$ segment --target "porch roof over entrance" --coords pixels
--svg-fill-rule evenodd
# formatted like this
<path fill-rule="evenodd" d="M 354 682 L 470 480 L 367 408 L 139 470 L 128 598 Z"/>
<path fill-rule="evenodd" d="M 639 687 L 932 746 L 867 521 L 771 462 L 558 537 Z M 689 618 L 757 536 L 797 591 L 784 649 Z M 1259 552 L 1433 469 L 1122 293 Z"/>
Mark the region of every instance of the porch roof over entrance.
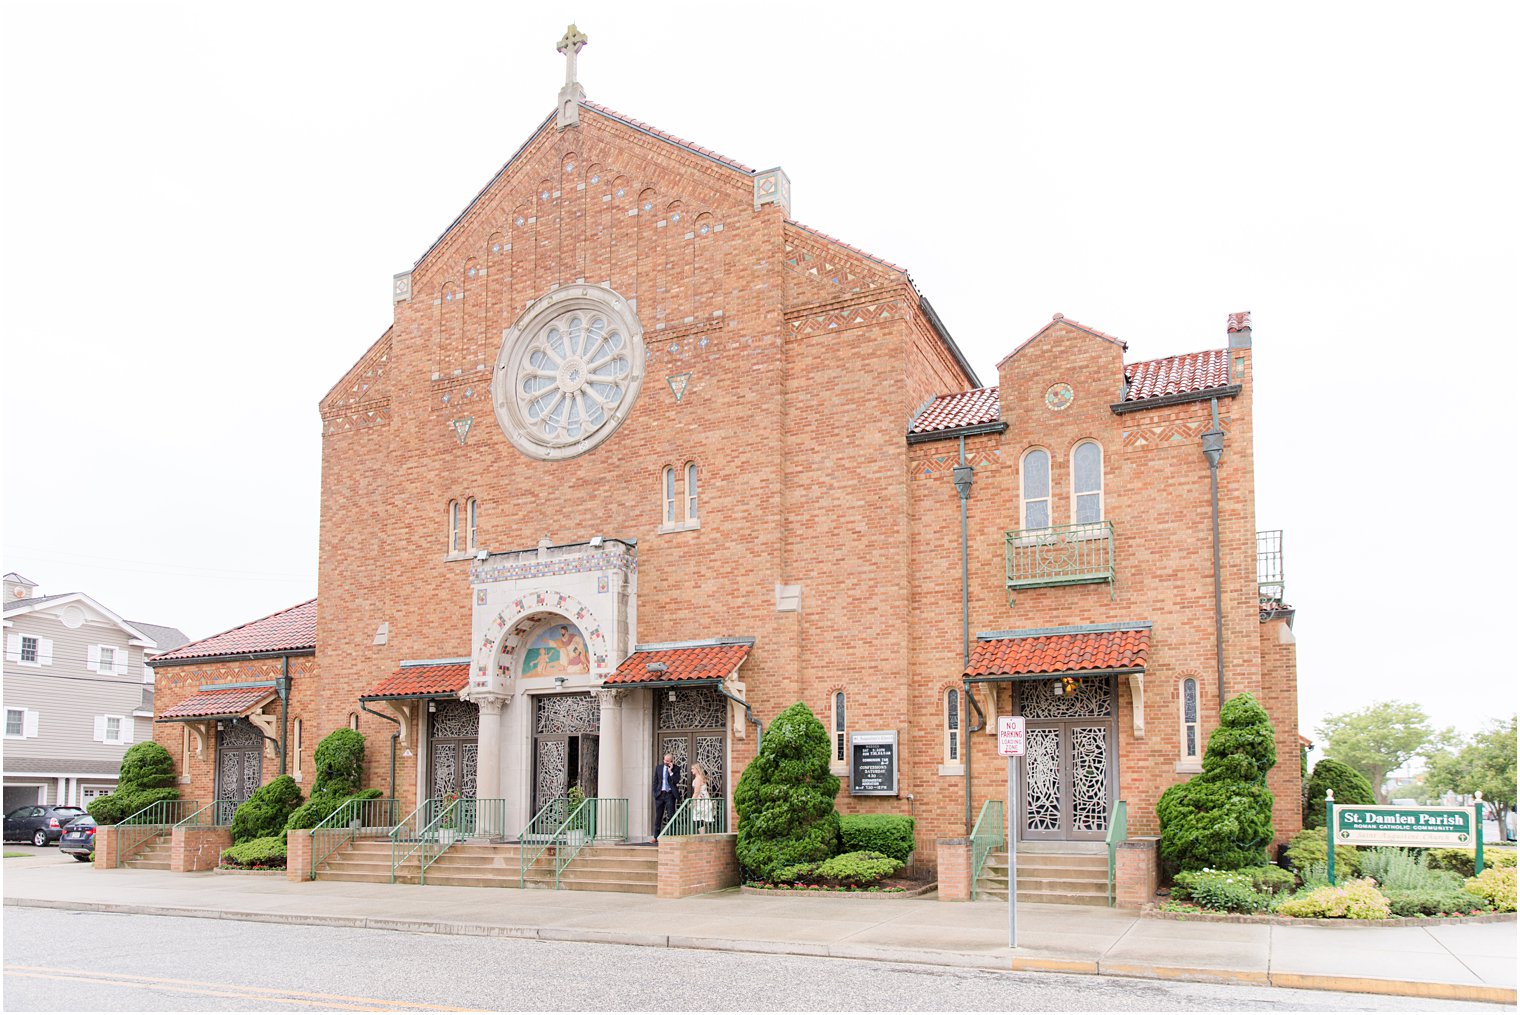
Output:
<path fill-rule="evenodd" d="M 608 685 L 630 685 L 702 681 L 713 682 L 730 677 L 744 661 L 753 646 L 753 638 L 726 638 L 694 642 L 635 646 L 635 651 L 603 682 Z"/>
<path fill-rule="evenodd" d="M 965 673 L 967 677 L 1032 677 L 1069 673 L 1136 673 L 1144 671 L 1149 648 L 1150 622 L 1136 622 L 1127 624 L 1077 626 L 979 634 Z"/>
<path fill-rule="evenodd" d="M 217 718 L 237 718 L 245 716 L 266 704 L 277 696 L 276 688 L 270 686 L 204 690 L 185 699 L 158 716 L 155 721 L 195 721 Z"/>
<path fill-rule="evenodd" d="M 439 697 L 456 694 L 467 685 L 470 665 L 468 659 L 404 662 L 396 672 L 382 680 L 362 696 L 361 700 L 390 699 L 420 697 Z"/>

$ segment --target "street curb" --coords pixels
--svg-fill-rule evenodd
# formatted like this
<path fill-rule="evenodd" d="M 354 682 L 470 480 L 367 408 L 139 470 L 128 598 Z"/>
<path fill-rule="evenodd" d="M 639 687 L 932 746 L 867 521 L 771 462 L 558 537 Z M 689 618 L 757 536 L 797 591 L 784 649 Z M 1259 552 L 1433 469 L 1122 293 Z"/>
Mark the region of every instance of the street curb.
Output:
<path fill-rule="evenodd" d="M 1033 973 L 1060 973 L 1332 991 L 1484 1002 L 1516 1005 L 1517 988 L 1486 985 L 1394 980 L 1316 974 L 1111 963 L 1095 959 L 1062 959 L 1015 956 L 1010 960 L 994 953 L 948 952 L 846 943 L 756 941 L 578 928 L 520 926 L 375 917 L 199 909 L 186 907 L 18 898 L 4 898 L 5 907 L 33 908 L 224 920 L 308 926 L 324 926 L 464 936 L 479 936 L 769 954 L 779 954 Z"/>
<path fill-rule="evenodd" d="M 1477 1001 L 1513 1005 L 1517 1003 L 1517 988 L 1475 984 L 1466 984 L 1283 972 L 1141 965 L 1103 962 L 1099 960 L 1075 960 L 1014 957 L 1010 967 L 1016 972 L 1067 973 L 1224 984 L 1234 984 L 1455 1000 Z"/>

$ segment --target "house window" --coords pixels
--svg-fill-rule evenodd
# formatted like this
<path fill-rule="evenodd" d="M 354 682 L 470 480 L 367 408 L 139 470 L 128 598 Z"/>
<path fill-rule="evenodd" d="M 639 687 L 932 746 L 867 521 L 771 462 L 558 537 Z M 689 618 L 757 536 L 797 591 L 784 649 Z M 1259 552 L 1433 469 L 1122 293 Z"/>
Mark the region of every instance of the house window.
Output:
<path fill-rule="evenodd" d="M 118 715 L 96 715 L 94 722 L 94 741 L 110 744 L 119 744 L 130 743 L 132 728 L 126 717 Z"/>
<path fill-rule="evenodd" d="M 662 472 L 662 483 L 664 510 L 663 518 L 665 527 L 670 528 L 675 526 L 676 517 L 675 470 L 667 465 Z"/>
<path fill-rule="evenodd" d="M 21 636 L 20 661 L 24 662 L 35 663 L 38 661 L 38 638 L 29 636 Z"/>
<path fill-rule="evenodd" d="M 460 529 L 459 504 L 457 500 L 450 500 L 448 507 L 448 554 L 453 555 L 458 554 L 461 548 L 460 541 Z"/>
<path fill-rule="evenodd" d="M 693 463 L 687 463 L 685 468 L 686 522 L 694 525 L 698 519 L 698 487 L 697 466 Z"/>
<path fill-rule="evenodd" d="M 24 736 L 25 711 L 23 709 L 7 708 L 5 712 L 5 737 L 20 738 Z"/>
<path fill-rule="evenodd" d="M 115 659 L 116 649 L 109 646 L 101 646 L 99 649 L 99 656 L 98 671 L 104 673 L 113 672 L 115 668 Z"/>
<path fill-rule="evenodd" d="M 1199 757 L 1198 698 L 1198 687 L 1196 679 L 1189 678 L 1182 680 L 1181 691 L 1181 714 L 1183 758 L 1187 760 L 1194 760 Z"/>
<path fill-rule="evenodd" d="M 469 498 L 466 503 L 466 509 L 468 541 L 467 545 L 470 551 L 477 549 L 477 532 L 478 510 L 477 501 L 473 498 Z"/>
<path fill-rule="evenodd" d="M 959 691 L 952 688 L 946 690 L 944 703 L 945 731 L 945 760 L 947 764 L 961 764 L 961 716 Z"/>
<path fill-rule="evenodd" d="M 154 683 L 154 670 L 148 665 L 144 663 L 143 672 L 143 682 L 149 684 Z"/>
<path fill-rule="evenodd" d="M 843 763 L 846 759 L 846 723 L 845 696 L 844 692 L 840 691 L 834 694 L 833 705 L 836 761 Z"/>
<path fill-rule="evenodd" d="M 1079 524 L 1101 522 L 1103 516 L 1102 448 L 1096 441 L 1084 441 L 1074 448 L 1072 454 L 1072 474 L 1073 522 Z"/>
<path fill-rule="evenodd" d="M 294 762 L 293 766 L 295 778 L 299 779 L 301 775 L 301 758 L 303 734 L 302 721 L 299 717 L 293 720 L 293 746 Z"/>
<path fill-rule="evenodd" d="M 121 738 L 122 724 L 122 718 L 114 716 L 106 717 L 105 730 L 105 736 L 107 741 L 113 743 L 120 742 Z"/>
<path fill-rule="evenodd" d="M 1049 527 L 1051 522 L 1050 499 L 1050 459 L 1047 451 L 1035 447 L 1026 452 L 1021 463 L 1022 529 L 1044 529 Z"/>

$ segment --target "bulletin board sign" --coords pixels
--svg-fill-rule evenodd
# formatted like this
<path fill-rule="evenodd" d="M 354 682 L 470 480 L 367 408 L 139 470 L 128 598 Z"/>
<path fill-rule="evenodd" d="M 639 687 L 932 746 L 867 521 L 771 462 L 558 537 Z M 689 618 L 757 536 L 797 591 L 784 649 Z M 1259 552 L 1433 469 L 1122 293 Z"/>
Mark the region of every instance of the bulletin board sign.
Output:
<path fill-rule="evenodd" d="M 898 796 L 898 735 L 896 731 L 853 732 L 850 736 L 850 765 L 849 786 L 851 795 Z"/>

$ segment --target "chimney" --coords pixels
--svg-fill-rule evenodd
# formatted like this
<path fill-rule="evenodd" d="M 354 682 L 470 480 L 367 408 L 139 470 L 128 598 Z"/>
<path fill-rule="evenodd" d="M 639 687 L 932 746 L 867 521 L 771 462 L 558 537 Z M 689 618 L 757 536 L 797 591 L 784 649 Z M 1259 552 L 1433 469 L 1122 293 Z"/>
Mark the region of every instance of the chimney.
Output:
<path fill-rule="evenodd" d="M 1250 311 L 1228 314 L 1227 323 L 1228 347 L 1232 349 L 1250 349 L 1252 332 Z"/>

